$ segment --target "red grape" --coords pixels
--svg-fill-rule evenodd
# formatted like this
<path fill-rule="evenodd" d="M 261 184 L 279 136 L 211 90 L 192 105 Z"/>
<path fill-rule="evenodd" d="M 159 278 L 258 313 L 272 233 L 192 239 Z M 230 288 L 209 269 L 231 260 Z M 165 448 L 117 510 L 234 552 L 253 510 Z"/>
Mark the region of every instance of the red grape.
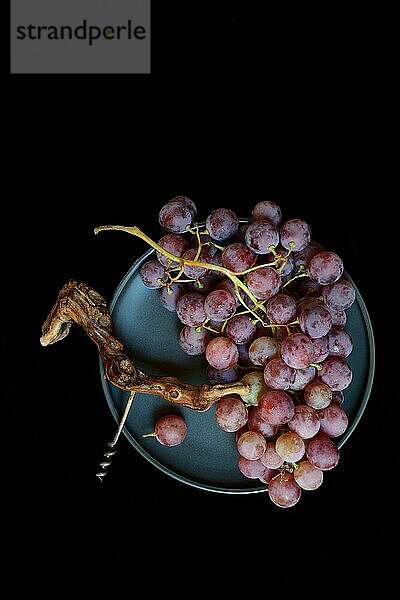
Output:
<path fill-rule="evenodd" d="M 332 391 L 329 386 L 325 383 L 319 380 L 314 380 L 307 385 L 304 390 L 304 401 L 310 406 L 315 409 L 319 409 L 326 408 L 330 403 L 332 399 Z"/>
<path fill-rule="evenodd" d="M 310 365 L 313 361 L 315 352 L 314 351 L 314 347 L 309 337 L 301 333 L 295 333 L 286 337 L 281 343 L 281 353 L 283 359 L 288 366 L 297 369 L 304 368 Z"/>
<path fill-rule="evenodd" d="M 233 243 L 225 248 L 222 254 L 222 266 L 235 273 L 239 273 L 248 269 L 253 265 L 256 259 L 255 255 L 249 247 L 242 243 Z"/>
<path fill-rule="evenodd" d="M 145 435 L 144 437 L 155 437 L 162 445 L 170 447 L 178 445 L 184 441 L 187 433 L 187 427 L 183 417 L 177 414 L 168 414 L 158 419 L 156 423 L 154 433 Z"/>
<path fill-rule="evenodd" d="M 246 431 L 241 435 L 237 441 L 237 448 L 240 454 L 245 458 L 249 460 L 256 460 L 261 458 L 265 451 L 267 443 L 264 437 L 260 434 L 256 432 L 252 431 Z"/>
<path fill-rule="evenodd" d="M 206 348 L 206 359 L 211 366 L 217 369 L 228 369 L 237 363 L 239 355 L 237 347 L 229 338 L 223 336 L 219 336 L 212 339 L 208 344 Z"/>
<path fill-rule="evenodd" d="M 189 248 L 189 244 L 187 240 L 183 237 L 179 235 L 174 233 L 164 235 L 158 242 L 159 247 L 160 246 L 174 256 L 180 258 Z M 166 266 L 175 267 L 179 266 L 177 261 L 171 260 L 165 256 L 159 251 L 157 251 L 156 254 L 159 261 L 162 265 Z"/>
<path fill-rule="evenodd" d="M 239 222 L 236 214 L 232 210 L 225 208 L 218 208 L 220 209 L 213 210 L 206 219 L 206 226 L 209 233 L 212 238 L 217 241 L 223 241 L 231 237 L 238 232 Z"/>
<path fill-rule="evenodd" d="M 252 211 L 252 218 L 253 222 L 263 220 L 268 220 L 277 228 L 280 224 L 282 219 L 282 213 L 281 209 L 278 205 L 271 201 L 262 201 L 255 205 Z"/>
<path fill-rule="evenodd" d="M 246 407 L 242 400 L 238 396 L 232 395 L 224 396 L 218 401 L 215 413 L 215 418 L 219 426 L 226 432 L 233 432 L 237 431 L 247 423 L 248 417 L 248 412 Z"/>
<path fill-rule="evenodd" d="M 231 318 L 228 322 L 225 331 L 227 336 L 236 344 L 244 344 L 250 341 L 254 336 L 256 332 L 256 327 L 251 320 L 248 315 L 236 315 Z"/>
<path fill-rule="evenodd" d="M 344 268 L 343 263 L 339 256 L 332 252 L 322 252 L 315 255 L 310 261 L 308 269 L 309 275 L 311 279 L 323 285 L 332 284 L 339 280 L 343 273 Z"/>
<path fill-rule="evenodd" d="M 277 294 L 281 286 L 282 282 L 280 275 L 274 268 L 266 266 L 251 272 L 247 276 L 247 286 L 257 299 L 268 299 Z"/>
<path fill-rule="evenodd" d="M 266 384 L 271 388 L 277 390 L 284 390 L 289 389 L 294 382 L 295 376 L 295 370 L 286 364 L 282 358 L 276 357 L 267 362 L 264 368 L 264 379 Z"/>
<path fill-rule="evenodd" d="M 151 260 L 144 262 L 140 269 L 140 276 L 143 283 L 146 287 L 154 289 L 158 289 L 164 287 L 163 282 L 165 283 L 167 279 L 164 266 L 157 260 Z"/>
<path fill-rule="evenodd" d="M 293 251 L 301 251 L 308 245 L 311 240 L 311 228 L 305 221 L 298 219 L 293 219 L 285 222 L 280 229 L 280 236 L 281 244 L 285 249 L 290 249 L 292 244 L 294 244 Z"/>
<path fill-rule="evenodd" d="M 202 329 L 198 333 L 195 327 L 186 326 L 180 331 L 179 341 L 180 347 L 189 355 L 199 355 L 205 352 L 206 347 L 211 339 L 211 335 L 209 331 Z"/>
<path fill-rule="evenodd" d="M 297 313 L 297 305 L 295 299 L 286 294 L 280 293 L 274 296 L 267 302 L 266 309 L 266 313 L 269 320 L 274 324 L 285 325 L 295 320 Z"/>
<path fill-rule="evenodd" d="M 289 429 L 295 432 L 304 439 L 310 439 L 316 435 L 320 429 L 320 420 L 317 411 L 310 406 L 301 404 L 295 407 L 293 416 L 288 423 Z"/>
<path fill-rule="evenodd" d="M 204 322 L 207 316 L 204 309 L 204 298 L 201 294 L 194 292 L 190 292 L 180 297 L 178 301 L 176 307 L 178 318 L 184 324 L 193 327 L 198 327 Z"/>
<path fill-rule="evenodd" d="M 275 248 L 279 243 L 279 236 L 278 231 L 274 225 L 269 221 L 265 220 L 257 221 L 249 225 L 245 234 L 245 240 L 248 247 L 256 254 L 268 254 L 271 250 L 271 246 Z"/>
<path fill-rule="evenodd" d="M 350 384 L 352 380 L 352 372 L 350 367 L 343 358 L 332 356 L 328 356 L 322 364 L 322 369 L 319 375 L 322 381 L 330 387 L 332 391 L 340 391 L 346 389 Z"/>
<path fill-rule="evenodd" d="M 292 507 L 298 502 L 301 496 L 301 488 L 296 482 L 292 473 L 286 472 L 273 477 L 269 482 L 268 487 L 268 493 L 269 497 L 273 503 L 282 508 Z"/>
<path fill-rule="evenodd" d="M 261 418 L 268 423 L 272 425 L 282 425 L 288 422 L 293 417 L 295 408 L 293 400 L 284 391 L 278 390 L 272 390 L 265 393 L 260 400 L 258 407 Z"/>
<path fill-rule="evenodd" d="M 279 357 L 280 353 L 281 343 L 274 338 L 267 336 L 262 336 L 255 339 L 251 344 L 249 348 L 249 359 L 251 363 L 255 365 L 264 367 L 268 361 L 272 358 Z"/>
<path fill-rule="evenodd" d="M 193 217 L 193 213 L 189 206 L 185 206 L 182 202 L 173 199 L 162 207 L 159 213 L 159 224 L 166 230 L 173 233 L 181 233 L 185 231 L 187 226 L 191 224 Z"/>
<path fill-rule="evenodd" d="M 275 442 L 272 441 L 267 443 L 265 452 L 260 459 L 263 465 L 271 469 L 279 469 L 283 465 L 284 459 L 277 452 L 275 446 Z"/>
<path fill-rule="evenodd" d="M 324 471 L 334 468 L 338 463 L 340 455 L 339 451 L 335 443 L 327 437 L 318 435 L 309 441 L 306 448 L 306 453 L 308 461 L 314 466 Z"/>
<path fill-rule="evenodd" d="M 204 303 L 204 309 L 207 317 L 216 321 L 222 322 L 233 316 L 236 310 L 236 304 L 235 299 L 230 292 L 221 289 L 217 289 L 209 293 L 206 297 Z"/>
<path fill-rule="evenodd" d="M 304 456 L 305 450 L 305 445 L 302 437 L 293 431 L 289 431 L 291 432 L 282 433 L 278 438 L 275 443 L 275 447 L 277 454 L 281 456 L 284 461 L 292 463 L 300 460 Z"/>
<path fill-rule="evenodd" d="M 296 482 L 302 489 L 307 490 L 315 490 L 322 484 L 323 480 L 323 471 L 320 469 L 314 466 L 307 460 L 303 460 L 295 470 L 293 474 Z"/>
<path fill-rule="evenodd" d="M 348 426 L 348 417 L 345 411 L 338 404 L 330 402 L 332 403 L 324 409 L 318 411 L 318 416 L 320 420 L 320 427 L 321 431 L 330 437 L 337 437 L 343 434 L 346 430 Z"/>

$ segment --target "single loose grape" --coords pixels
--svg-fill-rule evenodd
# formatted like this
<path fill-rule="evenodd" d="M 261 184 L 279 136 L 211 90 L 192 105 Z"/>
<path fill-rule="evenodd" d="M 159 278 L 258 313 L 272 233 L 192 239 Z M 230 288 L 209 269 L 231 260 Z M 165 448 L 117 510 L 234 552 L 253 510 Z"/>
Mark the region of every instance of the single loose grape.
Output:
<path fill-rule="evenodd" d="M 185 439 L 187 432 L 187 427 L 183 417 L 177 414 L 168 414 L 160 418 L 156 421 L 155 430 L 154 432 L 144 435 L 143 437 L 155 437 L 160 444 L 170 447 L 181 444 Z"/>

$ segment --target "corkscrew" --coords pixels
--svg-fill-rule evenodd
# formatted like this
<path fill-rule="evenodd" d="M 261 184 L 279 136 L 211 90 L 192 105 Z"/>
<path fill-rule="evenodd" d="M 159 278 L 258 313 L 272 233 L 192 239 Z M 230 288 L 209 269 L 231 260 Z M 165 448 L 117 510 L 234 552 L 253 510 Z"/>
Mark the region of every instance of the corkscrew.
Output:
<path fill-rule="evenodd" d="M 115 448 L 128 416 L 132 405 L 135 394 L 135 392 L 131 391 L 128 398 L 123 414 L 116 433 L 112 441 L 107 443 L 107 448 L 103 454 L 104 459 L 99 463 L 99 467 L 102 469 L 95 474 L 102 483 L 104 478 L 107 475 L 109 467 L 111 466 L 113 457 L 116 453 L 116 449 Z"/>

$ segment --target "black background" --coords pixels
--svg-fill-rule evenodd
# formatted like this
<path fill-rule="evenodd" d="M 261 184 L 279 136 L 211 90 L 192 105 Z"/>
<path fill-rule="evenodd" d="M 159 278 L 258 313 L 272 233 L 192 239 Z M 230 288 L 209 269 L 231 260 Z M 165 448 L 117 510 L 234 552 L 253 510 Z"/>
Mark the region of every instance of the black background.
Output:
<path fill-rule="evenodd" d="M 2 239 L 4 244 L 3 309 L 3 494 L 7 500 L 2 521 L 7 597 L 88 598 L 100 584 L 101 595 L 109 598 L 124 591 L 133 597 L 143 583 L 146 595 L 228 595 L 237 590 L 261 593 L 297 591 L 299 597 L 341 598 L 345 590 L 355 595 L 397 583 L 399 519 L 397 359 L 390 346 L 398 318 L 395 291 L 398 272 L 399 128 L 395 82 L 399 56 L 391 14 L 286 8 L 281 14 L 256 2 L 153 2 L 151 76 L 10 76 L 10 168 L 11 195 L 3 206 Z M 78 327 L 64 341 L 47 349 L 39 345 L 41 326 L 62 285 L 70 278 L 86 281 L 110 300 L 119 281 L 145 247 L 140 241 L 120 233 L 94 237 L 92 228 L 103 223 L 136 224 L 154 236 L 159 235 L 158 209 L 175 194 L 189 194 L 204 219 L 212 208 L 228 206 L 245 217 L 256 202 L 269 198 L 281 205 L 286 218 L 301 217 L 311 224 L 314 238 L 340 254 L 364 298 L 372 320 L 377 347 L 377 364 L 373 390 L 362 420 L 343 449 L 341 461 L 316 493 L 304 494 L 298 506 L 285 511 L 272 506 L 265 494 L 231 496 L 204 492 L 175 481 L 146 462 L 123 437 L 106 482 L 101 486 L 94 475 L 105 443 L 114 435 L 115 426 L 102 393 L 95 348 Z"/>

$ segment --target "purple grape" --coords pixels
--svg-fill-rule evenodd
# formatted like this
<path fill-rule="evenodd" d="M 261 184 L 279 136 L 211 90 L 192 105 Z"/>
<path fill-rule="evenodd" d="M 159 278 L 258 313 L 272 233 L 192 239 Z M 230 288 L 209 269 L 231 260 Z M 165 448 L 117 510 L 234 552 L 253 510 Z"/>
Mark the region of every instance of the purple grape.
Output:
<path fill-rule="evenodd" d="M 267 254 L 271 252 L 271 246 L 275 248 L 279 243 L 279 236 L 278 231 L 274 225 L 269 221 L 263 220 L 265 221 L 257 221 L 249 225 L 246 231 L 245 240 L 248 247 L 256 254 Z"/>
<path fill-rule="evenodd" d="M 226 247 L 222 254 L 222 266 L 234 273 L 239 273 L 248 269 L 253 265 L 256 259 L 256 256 L 248 246 L 242 243 L 233 243 Z"/>
<path fill-rule="evenodd" d="M 311 241 L 311 228 L 305 221 L 298 219 L 293 219 L 285 222 L 280 229 L 280 235 L 281 245 L 288 250 L 291 248 L 292 244 L 294 244 L 293 250 L 296 252 L 303 250 Z"/>
<path fill-rule="evenodd" d="M 270 221 L 276 228 L 280 225 L 282 218 L 282 213 L 281 209 L 278 205 L 271 201 L 261 201 L 255 205 L 252 211 L 252 222 L 264 220 Z"/>
<path fill-rule="evenodd" d="M 164 286 L 159 290 L 160 297 L 160 301 L 162 305 L 166 309 L 171 312 L 176 312 L 176 308 L 177 302 L 181 296 L 185 295 L 185 288 L 183 284 L 178 282 L 174 282 L 168 286 Z"/>
<path fill-rule="evenodd" d="M 343 434 L 347 430 L 348 424 L 348 417 L 345 411 L 338 404 L 330 402 L 332 403 L 324 409 L 318 411 L 318 415 L 320 422 L 320 431 L 331 437 L 337 437 Z"/>
<path fill-rule="evenodd" d="M 278 430 L 278 425 L 272 425 L 263 420 L 259 410 L 258 406 L 253 406 L 255 407 L 250 407 L 248 413 L 247 430 L 259 432 L 262 435 L 268 440 L 274 438 Z"/>
<path fill-rule="evenodd" d="M 283 465 L 284 459 L 276 452 L 275 442 L 269 441 L 271 442 L 267 442 L 266 449 L 264 453 L 260 459 L 264 466 L 270 469 L 279 469 Z"/>
<path fill-rule="evenodd" d="M 241 306 L 241 305 L 240 301 L 236 295 L 235 288 L 235 287 L 232 281 L 228 277 L 224 277 L 217 285 L 215 289 L 218 290 L 224 290 L 230 293 L 233 298 L 234 298 L 236 307 Z"/>
<path fill-rule="evenodd" d="M 191 213 L 193 218 L 195 218 L 197 214 L 197 208 L 195 203 L 188 197 L 183 195 L 179 195 L 172 198 L 171 201 L 180 203 L 181 205 L 190 210 Z"/>
<path fill-rule="evenodd" d="M 322 252 L 315 255 L 310 261 L 308 268 L 309 277 L 320 284 L 325 285 L 332 284 L 339 280 L 343 273 L 344 268 L 343 263 L 339 256 L 332 252 Z"/>
<path fill-rule="evenodd" d="M 319 363 L 326 359 L 329 354 L 328 341 L 328 336 L 323 336 L 323 337 L 311 339 L 314 349 L 314 356 L 312 362 L 315 363 Z"/>
<path fill-rule="evenodd" d="M 295 432 L 304 439 L 311 439 L 317 434 L 320 429 L 320 420 L 317 411 L 309 405 L 300 404 L 296 406 L 295 405 L 294 414 L 288 424 L 289 429 Z"/>
<path fill-rule="evenodd" d="M 217 369 L 208 364 L 206 367 L 206 375 L 208 380 L 212 385 L 216 385 L 228 383 L 231 383 L 239 379 L 239 374 L 238 370 L 232 367 L 224 370 Z"/>
<path fill-rule="evenodd" d="M 174 414 L 168 414 L 158 419 L 155 426 L 155 431 L 149 434 L 145 434 L 144 437 L 155 437 L 160 444 L 170 447 L 178 445 L 184 441 L 187 433 L 187 427 L 185 421 L 180 415 Z"/>
<path fill-rule="evenodd" d="M 335 467 L 339 461 L 340 453 L 335 443 L 327 437 L 318 435 L 309 441 L 306 448 L 306 455 L 308 460 L 313 466 L 322 470 L 322 471 L 329 470 Z"/>
<path fill-rule="evenodd" d="M 211 333 L 207 330 L 203 329 L 199 332 L 197 332 L 195 327 L 191 327 L 186 325 L 186 326 L 182 328 L 179 338 L 179 344 L 182 349 L 186 354 L 195 356 L 204 353 L 207 345 L 211 339 Z"/>
<path fill-rule="evenodd" d="M 263 395 L 258 404 L 259 414 L 263 420 L 272 425 L 282 425 L 290 421 L 294 414 L 294 403 L 291 397 L 283 391 L 279 390 L 270 390 Z"/>
<path fill-rule="evenodd" d="M 332 328 L 339 329 L 343 329 L 345 326 L 347 322 L 347 315 L 345 311 L 333 311 L 332 309 L 328 309 L 331 315 L 332 319 Z"/>
<path fill-rule="evenodd" d="M 293 475 L 296 482 L 302 489 L 311 491 L 316 489 L 322 484 L 323 480 L 323 471 L 314 466 L 309 462 L 309 461 L 305 460 L 300 462 L 298 468 L 294 471 Z"/>
<path fill-rule="evenodd" d="M 187 226 L 191 224 L 193 217 L 191 209 L 180 202 L 173 199 L 164 205 L 159 212 L 159 224 L 167 231 L 173 233 L 181 233 L 186 230 Z"/>
<path fill-rule="evenodd" d="M 238 216 L 232 210 L 225 208 L 218 208 L 220 209 L 213 210 L 206 219 L 206 226 L 209 233 L 212 238 L 217 241 L 223 241 L 231 237 L 238 232 L 239 226 Z"/>
<path fill-rule="evenodd" d="M 295 377 L 294 382 L 290 385 L 290 389 L 294 391 L 299 391 L 304 390 L 307 384 L 315 378 L 316 370 L 312 365 L 307 367 L 295 370 Z"/>
<path fill-rule="evenodd" d="M 282 282 L 280 275 L 274 268 L 266 266 L 268 267 L 263 267 L 251 272 L 247 276 L 247 287 L 257 299 L 269 299 L 276 294 L 277 294 L 281 286 Z"/>
<path fill-rule="evenodd" d="M 335 312 L 347 310 L 355 301 L 355 290 L 352 284 L 345 279 L 340 279 L 331 285 L 325 285 L 322 289 L 322 293 L 326 304 L 329 309 Z"/>
<path fill-rule="evenodd" d="M 248 478 L 253 479 L 258 479 L 264 476 L 268 469 L 262 464 L 261 459 L 253 460 L 249 460 L 245 458 L 241 455 L 239 455 L 238 463 L 238 467 L 242 474 Z"/>
<path fill-rule="evenodd" d="M 260 434 L 256 432 L 252 431 L 247 431 L 241 435 L 237 441 L 237 448 L 240 454 L 245 458 L 249 460 L 256 460 L 261 458 L 265 451 L 267 443 L 264 437 Z"/>
<path fill-rule="evenodd" d="M 212 260 L 212 264 L 221 267 L 223 266 L 222 261 L 222 253 L 220 250 L 216 250 L 218 251 L 213 255 Z M 224 273 L 219 271 L 213 270 L 212 273 L 215 278 L 215 279 L 219 279 L 229 281 L 232 285 L 233 286 L 232 282 L 229 278 L 228 279 Z"/>
<path fill-rule="evenodd" d="M 323 247 L 318 242 L 312 241 L 300 251 L 294 253 L 294 259 L 295 265 L 297 269 L 301 266 L 308 267 L 311 258 L 317 254 L 323 251 Z"/>
<path fill-rule="evenodd" d="M 233 316 L 236 310 L 236 305 L 235 298 L 227 291 L 221 289 L 217 289 L 207 295 L 204 302 L 204 309 L 207 317 L 216 321 L 222 322 Z"/>
<path fill-rule="evenodd" d="M 171 254 L 179 258 L 189 249 L 189 244 L 187 240 L 183 237 L 175 233 L 170 233 L 165 235 L 158 241 L 158 245 L 163 248 Z M 171 260 L 162 254 L 161 252 L 157 251 L 156 254 L 159 261 L 162 265 L 167 266 L 174 267 L 179 266 L 178 262 Z"/>
<path fill-rule="evenodd" d="M 281 456 L 284 461 L 291 463 L 299 461 L 304 455 L 305 451 L 305 445 L 303 439 L 294 431 L 288 431 L 290 432 L 283 433 L 278 437 L 275 443 L 275 447 L 277 454 Z"/>
<path fill-rule="evenodd" d="M 325 383 L 319 380 L 314 380 L 307 385 L 304 390 L 304 401 L 311 407 L 315 409 L 322 409 L 327 407 L 331 403 L 332 397 L 332 391 L 329 386 Z"/>
<path fill-rule="evenodd" d="M 264 368 L 264 378 L 266 385 L 274 390 L 285 390 L 290 388 L 294 381 L 295 377 L 295 370 L 286 364 L 282 358 L 276 357 L 267 362 Z"/>
<path fill-rule="evenodd" d="M 275 324 L 284 325 L 289 323 L 296 319 L 297 311 L 297 305 L 295 300 L 287 294 L 279 293 L 274 296 L 267 302 L 266 311 L 267 316 L 271 323 Z"/>
<path fill-rule="evenodd" d="M 196 280 L 209 274 L 211 272 L 208 268 L 196 266 L 185 264 L 183 268 L 184 274 L 189 278 L 196 279 Z M 208 264 L 212 263 L 212 258 L 210 254 L 206 248 L 202 248 L 199 255 L 197 259 L 198 262 L 208 263 Z M 191 248 L 183 253 L 182 258 L 193 261 L 197 254 L 197 248 Z"/>
<path fill-rule="evenodd" d="M 329 355 L 345 358 L 349 356 L 353 349 L 353 343 L 350 335 L 344 330 L 337 329 L 328 333 L 328 343 Z"/>
<path fill-rule="evenodd" d="M 194 292 L 189 292 L 180 297 L 177 302 L 176 309 L 179 320 L 185 325 L 192 327 L 197 327 L 203 324 L 207 316 L 204 309 L 204 298 L 201 294 Z"/>
<path fill-rule="evenodd" d="M 246 407 L 242 400 L 237 395 L 229 395 L 219 399 L 215 412 L 215 418 L 219 426 L 226 432 L 234 432 L 239 430 L 247 423 L 248 417 L 248 412 Z"/>
<path fill-rule="evenodd" d="M 255 339 L 251 344 L 249 348 L 249 359 L 252 364 L 256 366 L 260 366 L 264 367 L 269 360 L 276 357 L 280 356 L 281 343 L 274 338 L 267 336 L 262 336 Z"/>
<path fill-rule="evenodd" d="M 294 506 L 300 499 L 301 495 L 301 487 L 295 482 L 293 474 L 288 472 L 286 472 L 274 477 L 269 481 L 268 488 L 268 493 L 269 497 L 274 504 L 280 507 L 285 508 Z"/>
<path fill-rule="evenodd" d="M 223 370 L 232 367 L 237 363 L 239 356 L 237 346 L 228 338 L 224 336 L 219 336 L 212 339 L 208 344 L 206 348 L 206 358 L 208 363 L 214 368 Z"/>
<path fill-rule="evenodd" d="M 332 326 L 332 318 L 328 309 L 322 305 L 316 305 L 306 308 L 302 308 L 299 317 L 299 323 L 301 330 L 311 338 L 321 338 L 328 334 Z"/>
<path fill-rule="evenodd" d="M 164 287 L 162 282 L 166 282 L 167 278 L 165 274 L 165 270 L 164 266 L 160 264 L 159 260 L 151 260 L 142 264 L 140 271 L 140 276 L 143 283 L 146 287 L 153 289 L 158 289 Z"/>
<path fill-rule="evenodd" d="M 332 356 L 328 356 L 322 364 L 322 369 L 319 375 L 322 381 L 328 385 L 332 391 L 341 391 L 347 388 L 350 384 L 352 380 L 352 372 L 350 367 L 343 358 Z"/>
<path fill-rule="evenodd" d="M 297 369 L 305 368 L 313 362 L 314 354 L 314 347 L 309 337 L 301 333 L 295 333 L 287 336 L 281 343 L 281 351 L 282 357 L 286 364 L 290 367 Z"/>
<path fill-rule="evenodd" d="M 251 320 L 248 315 L 236 315 L 229 320 L 225 329 L 225 332 L 228 338 L 229 338 L 236 344 L 245 344 L 251 340 L 255 335 L 256 331 L 256 327 Z"/>

